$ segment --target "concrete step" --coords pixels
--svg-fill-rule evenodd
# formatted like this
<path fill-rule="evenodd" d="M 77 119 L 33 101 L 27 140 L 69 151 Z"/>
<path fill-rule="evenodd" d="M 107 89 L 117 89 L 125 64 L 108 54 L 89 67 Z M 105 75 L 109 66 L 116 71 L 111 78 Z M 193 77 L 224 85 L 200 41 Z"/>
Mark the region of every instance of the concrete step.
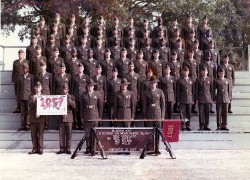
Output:
<path fill-rule="evenodd" d="M 224 132 L 220 131 L 202 132 L 195 131 L 191 132 L 180 132 L 179 141 L 175 143 L 170 143 L 173 149 L 185 149 L 192 150 L 197 149 L 201 150 L 206 149 L 210 149 L 225 150 L 223 149 L 231 150 L 235 149 L 236 150 L 240 149 L 244 150 L 246 149 L 250 149 L 249 134 L 240 132 Z M 32 149 L 31 136 L 30 132 L 6 131 L 0 131 L 0 149 Z M 44 135 L 44 149 L 59 149 L 59 131 L 46 131 Z M 84 133 L 83 131 L 73 131 L 72 136 L 72 150 L 75 149 L 81 138 L 83 137 Z M 160 144 L 160 149 L 164 149 L 163 143 Z M 84 143 L 82 150 L 83 153 L 85 147 Z"/>
<path fill-rule="evenodd" d="M 231 104 L 233 108 L 234 107 L 249 107 L 250 110 L 250 99 L 233 99 Z"/>
<path fill-rule="evenodd" d="M 20 114 L 10 113 L 0 113 L 0 121 L 1 127 L 0 125 L 0 130 L 16 130 L 21 127 L 21 116 Z M 49 119 L 49 129 L 58 129 L 58 124 L 56 118 L 54 116 L 50 116 Z"/>
<path fill-rule="evenodd" d="M 246 150 L 250 149 L 249 135 L 248 133 L 228 132 L 227 133 L 219 132 L 213 131 L 215 132 L 205 133 L 201 133 L 197 132 L 188 133 L 182 132 L 179 137 L 180 141 L 178 142 L 171 143 L 170 142 L 172 149 L 192 150 L 196 150 L 194 149 L 201 150 L 209 149 L 212 150 L 233 150 L 233 149 L 237 150 L 242 149 Z M 164 148 L 163 144 L 162 146 L 161 144 L 161 149 Z"/>
<path fill-rule="evenodd" d="M 14 86 L 10 84 L 1 84 L 0 87 L 0 98 L 14 98 L 15 96 Z"/>
<path fill-rule="evenodd" d="M 250 78 L 248 79 L 239 79 L 238 77 L 235 81 L 236 86 L 239 85 L 250 85 Z"/>
<path fill-rule="evenodd" d="M 249 79 L 250 77 L 250 71 L 236 71 L 235 74 L 235 78 L 245 79 Z"/>
<path fill-rule="evenodd" d="M 0 103 L 0 107 L 9 106 L 15 106 L 16 104 L 16 99 L 14 98 L 9 98 L 5 99 L 1 98 Z"/>
<path fill-rule="evenodd" d="M 240 85 L 236 85 L 233 89 L 233 93 L 237 92 L 237 93 L 241 92 L 239 93 L 249 93 L 250 91 L 250 85 L 244 85 L 246 86 Z"/>
<path fill-rule="evenodd" d="M 0 131 L 0 149 L 30 149 L 32 148 L 31 135 L 30 131 L 26 132 L 12 131 Z M 44 148 L 47 149 L 59 149 L 59 131 L 46 131 L 44 137 Z M 83 136 L 84 131 L 74 131 L 72 135 L 72 148 L 75 148 Z"/>
<path fill-rule="evenodd" d="M 233 99 L 239 99 L 246 100 L 250 100 L 250 92 L 243 93 L 238 92 L 234 92 L 232 95 L 233 97 Z M 248 90 L 250 91 L 250 89 Z"/>
<path fill-rule="evenodd" d="M 0 71 L 0 84 L 10 84 L 11 82 L 12 75 L 12 71 Z"/>
<path fill-rule="evenodd" d="M 235 113 L 231 115 L 228 115 L 228 128 L 234 131 L 239 131 L 250 132 L 250 115 L 243 115 L 235 114 Z M 0 121 L 1 127 L 0 125 L 0 130 L 17 130 L 22 125 L 20 124 L 21 120 L 20 114 L 6 113 L 0 113 Z M 54 116 L 50 116 L 49 119 L 49 129 L 52 130 L 58 129 L 58 124 L 56 119 Z M 199 128 L 199 124 L 198 115 L 192 115 L 191 120 L 191 125 L 194 130 L 198 130 Z M 212 130 L 216 130 L 217 128 L 216 119 L 216 115 L 211 113 L 210 118 L 210 125 L 209 125 Z M 136 127 L 142 127 L 144 122 L 140 121 L 142 122 L 137 122 L 135 123 Z M 175 114 L 172 119 L 179 119 L 179 114 Z M 107 127 L 109 126 L 109 122 L 104 122 L 104 126 Z M 234 107 L 232 110 L 234 111 Z"/>
<path fill-rule="evenodd" d="M 236 114 L 249 114 L 250 116 L 250 108 L 248 107 L 232 107 L 232 111 Z"/>

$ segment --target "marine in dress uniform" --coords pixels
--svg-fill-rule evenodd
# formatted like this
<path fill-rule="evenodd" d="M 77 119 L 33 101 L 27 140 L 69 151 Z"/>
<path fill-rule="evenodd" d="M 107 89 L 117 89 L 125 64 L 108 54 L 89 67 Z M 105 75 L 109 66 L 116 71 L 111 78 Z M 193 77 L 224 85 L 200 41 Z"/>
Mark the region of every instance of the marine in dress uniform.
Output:
<path fill-rule="evenodd" d="M 121 43 L 121 39 L 119 38 L 114 38 L 112 42 L 113 46 L 111 47 L 110 48 L 111 54 L 111 58 L 115 60 L 120 59 L 121 55 L 121 48 L 122 50 L 120 43 Z"/>
<path fill-rule="evenodd" d="M 71 75 L 71 76 L 75 76 L 73 75 L 78 74 L 78 66 L 81 62 L 81 60 L 77 58 L 77 50 L 74 46 L 71 50 L 71 59 L 67 59 L 65 62 L 66 67 L 67 71 L 67 73 Z"/>
<path fill-rule="evenodd" d="M 204 55 L 203 51 L 199 49 L 199 41 L 195 40 L 193 43 L 194 57 L 197 61 L 198 64 L 203 62 L 204 60 Z"/>
<path fill-rule="evenodd" d="M 212 29 L 209 25 L 208 21 L 208 17 L 206 16 L 205 15 L 202 19 L 202 20 L 197 29 L 197 37 L 199 40 L 200 41 L 205 37 L 207 29 L 208 30 L 212 33 L 210 34 L 214 34 L 212 32 Z"/>
<path fill-rule="evenodd" d="M 180 77 L 182 66 L 180 61 L 177 61 L 177 54 L 175 50 L 174 50 L 172 51 L 171 52 L 171 57 L 170 61 L 166 63 L 167 64 L 165 65 L 170 67 L 170 75 L 174 77 L 175 79 L 175 83 Z M 174 113 L 179 113 L 179 107 L 176 102 L 173 106 L 173 109 Z"/>
<path fill-rule="evenodd" d="M 41 45 L 41 47 L 44 52 L 44 49 L 46 45 L 47 41 L 46 43 L 47 39 L 47 37 L 45 38 L 46 37 L 42 36 L 41 32 L 41 28 L 37 26 L 36 26 L 34 30 L 34 34 L 37 39 L 37 43 L 40 47 Z"/>
<path fill-rule="evenodd" d="M 99 61 L 103 60 L 104 59 L 105 49 L 105 45 L 104 47 L 102 41 L 104 40 L 100 38 L 97 38 L 95 42 L 96 42 L 96 47 L 93 48 L 94 56 L 93 54 L 94 59 L 98 60 Z"/>
<path fill-rule="evenodd" d="M 87 45 L 87 37 L 82 36 L 80 39 L 80 44 L 77 48 L 78 54 L 78 59 L 81 59 L 81 63 L 82 62 L 88 59 L 88 49 L 91 47 Z"/>
<path fill-rule="evenodd" d="M 58 116 L 59 130 L 60 148 L 60 151 L 57 152 L 57 154 L 63 154 L 61 153 L 71 154 L 71 149 L 72 131 L 73 113 L 73 111 L 76 107 L 75 100 L 74 96 L 69 94 L 69 88 L 67 84 L 64 84 L 63 87 L 63 92 L 62 94 L 67 96 L 67 115 L 60 115 Z"/>
<path fill-rule="evenodd" d="M 137 50 L 136 47 L 135 43 L 135 39 L 131 38 L 129 40 L 129 45 L 127 49 L 127 58 L 131 60 L 131 61 L 135 61 L 136 59 Z"/>
<path fill-rule="evenodd" d="M 65 64 L 63 63 L 65 62 L 63 58 L 59 57 L 59 49 L 57 48 L 56 47 L 53 51 L 53 56 L 49 59 L 47 64 L 48 66 L 48 72 L 52 73 L 53 75 L 54 76 L 58 74 L 59 72 L 60 74 L 60 71 L 61 67 L 60 69 L 61 64 Z"/>
<path fill-rule="evenodd" d="M 121 81 L 121 87 L 120 91 L 116 92 L 114 99 L 114 119 L 123 120 L 133 120 L 135 115 L 135 100 L 134 93 L 131 91 L 130 91 L 127 89 L 129 84 L 130 84 L 126 78 L 123 78 Z M 131 127 L 131 122 L 129 121 L 123 121 L 125 122 L 118 121 L 117 124 L 118 127 Z"/>
<path fill-rule="evenodd" d="M 58 27 L 56 23 L 53 23 L 52 26 L 51 35 L 53 35 L 55 39 L 55 43 L 59 48 L 62 44 L 63 37 L 65 37 L 65 35 L 61 35 L 63 34 L 59 33 L 59 31 Z"/>
<path fill-rule="evenodd" d="M 200 130 L 210 131 L 211 129 L 209 127 L 209 122 L 210 104 L 214 103 L 213 102 L 213 78 L 207 76 L 208 72 L 208 70 L 205 66 L 201 66 L 200 71 L 200 76 L 196 79 L 195 90 L 195 98 L 198 105 L 199 113 L 199 130 Z"/>
<path fill-rule="evenodd" d="M 59 35 L 60 33 L 60 36 L 64 37 L 66 34 L 66 28 L 65 24 L 60 22 L 61 18 L 60 14 L 58 13 L 56 13 L 54 19 L 54 25 L 58 26 L 57 27 L 57 31 Z M 51 30 L 53 28 L 52 26 Z"/>
<path fill-rule="evenodd" d="M 93 51 L 92 49 L 88 49 L 88 59 L 84 61 L 83 60 L 84 69 L 84 73 L 91 77 L 92 76 L 94 75 L 96 66 L 98 63 L 98 61 L 97 60 L 93 58 Z"/>
<path fill-rule="evenodd" d="M 148 63 L 148 68 L 150 68 L 153 72 L 154 75 L 159 78 L 160 77 L 162 76 L 163 67 L 163 63 L 159 58 L 159 50 L 155 49 L 154 48 L 153 55 L 153 60 L 150 60 Z"/>
<path fill-rule="evenodd" d="M 98 121 L 90 121 L 93 120 L 97 120 L 102 118 L 103 112 L 103 100 L 101 95 L 98 91 L 94 91 L 94 87 L 95 83 L 91 78 L 87 83 L 87 91 L 82 94 L 80 99 L 81 109 L 81 116 L 82 122 L 88 135 L 86 142 L 87 142 L 87 145 L 85 154 L 89 154 L 90 152 L 94 157 L 95 153 L 95 149 L 96 145 L 95 141 L 94 136 L 91 132 L 90 134 L 91 127 L 95 127 L 98 125 Z"/>
<path fill-rule="evenodd" d="M 45 19 L 42 17 L 41 17 L 38 23 L 38 27 L 40 28 L 41 34 L 41 35 L 44 39 L 47 44 L 47 40 L 49 33 L 49 29 L 47 25 L 45 23 Z"/>
<path fill-rule="evenodd" d="M 230 64 L 229 61 L 229 57 L 226 53 L 223 57 L 223 60 L 221 65 L 219 66 L 222 67 L 225 71 L 225 78 L 227 78 L 230 82 L 230 93 L 229 91 L 230 102 L 228 106 L 228 113 L 233 113 L 231 109 L 232 94 L 232 90 L 235 85 L 235 74 L 234 65 Z"/>
<path fill-rule="evenodd" d="M 127 55 L 127 51 L 124 47 L 121 51 L 121 55 L 120 59 L 116 60 L 115 63 L 115 67 L 117 68 L 118 72 L 118 77 L 120 78 L 124 78 L 126 74 L 127 72 L 128 74 L 128 65 L 131 60 L 126 57 Z"/>
<path fill-rule="evenodd" d="M 41 46 L 38 45 L 36 48 L 37 56 L 30 61 L 31 74 L 33 74 L 35 76 L 39 73 L 40 69 L 40 65 L 42 62 L 47 63 L 47 60 L 45 56 L 42 56 L 42 50 Z"/>
<path fill-rule="evenodd" d="M 71 44 L 71 41 L 69 36 L 67 34 L 66 37 L 64 39 L 64 44 L 60 47 L 59 51 L 60 49 L 60 56 L 66 61 L 67 61 L 72 58 L 71 50 L 74 48 L 74 45 Z"/>
<path fill-rule="evenodd" d="M 193 24 L 193 18 L 191 14 L 188 14 L 186 19 L 186 23 L 185 23 L 183 27 L 182 25 L 182 36 L 185 40 L 189 38 L 188 37 L 190 31 L 194 31 L 196 35 L 197 33 L 197 26 Z"/>
<path fill-rule="evenodd" d="M 75 118 L 74 116 L 73 130 L 74 129 L 82 130 L 82 124 L 80 114 L 81 111 L 80 106 L 80 100 L 82 93 L 84 93 L 85 92 L 87 87 L 87 83 L 89 80 L 90 79 L 88 75 L 84 74 L 84 66 L 80 63 L 78 66 L 77 73 L 72 78 L 72 91 L 71 91 L 75 98 L 76 102 L 76 111 L 74 114 Z"/>
<path fill-rule="evenodd" d="M 66 26 L 66 30 L 67 34 L 69 30 L 71 28 L 73 28 L 73 32 L 74 36 L 77 36 L 78 34 L 78 27 L 76 23 L 76 19 L 75 14 L 71 14 L 70 19 L 70 23 Z"/>
<path fill-rule="evenodd" d="M 26 63 L 24 64 L 29 64 L 29 61 L 24 58 L 25 54 L 25 53 L 21 48 L 18 52 L 18 59 L 13 62 L 12 75 L 12 85 L 13 83 L 16 99 L 16 103 L 17 109 L 12 113 L 19 113 L 20 111 L 20 103 L 18 99 L 18 90 L 17 92 L 18 86 L 19 77 L 22 73 L 23 75 L 23 64 Z"/>
<path fill-rule="evenodd" d="M 104 58 L 105 59 L 99 62 L 99 63 L 102 68 L 102 75 L 106 77 L 107 80 L 111 78 L 112 76 L 112 71 L 115 65 L 115 61 L 114 60 L 109 57 L 111 57 L 111 53 L 109 49 L 107 48 L 105 51 Z"/>
<path fill-rule="evenodd" d="M 225 74 L 225 70 L 223 68 L 219 67 L 217 70 L 218 74 L 218 78 L 214 80 L 214 86 L 213 91 L 214 97 L 214 101 L 216 104 L 216 112 L 217 126 L 217 130 L 223 130 L 228 131 L 227 124 L 228 105 L 230 101 L 230 97 L 229 92 L 230 94 L 230 89 L 231 83 L 229 79 L 225 78 L 224 79 Z"/>
<path fill-rule="evenodd" d="M 50 35 L 49 38 L 49 42 L 46 47 L 45 50 L 45 55 L 47 59 L 48 60 L 52 58 L 53 57 L 53 53 L 54 49 L 57 49 L 55 48 L 59 49 L 60 46 L 57 46 L 55 43 L 55 37 L 54 35 Z"/>
<path fill-rule="evenodd" d="M 45 95 L 51 95 L 52 93 L 53 87 L 52 83 L 53 85 L 53 77 L 51 73 L 46 72 L 46 70 L 47 66 L 45 62 L 41 62 L 40 65 L 39 73 L 35 76 L 35 82 L 39 81 L 40 82 L 42 86 L 42 90 L 41 93 Z M 48 118 L 50 117 L 46 116 L 45 115 L 45 120 L 44 129 L 47 130 L 48 130 Z"/>
<path fill-rule="evenodd" d="M 63 85 L 67 84 L 69 88 L 70 91 L 71 89 L 71 75 L 66 73 L 65 74 L 66 68 L 66 67 L 64 63 L 63 62 L 60 66 L 60 73 L 59 73 L 54 76 L 52 77 L 54 77 L 53 84 L 53 94 L 58 95 L 62 94 L 64 89 L 63 90 Z"/>
<path fill-rule="evenodd" d="M 35 86 L 35 94 L 29 96 L 29 108 L 30 126 L 31 131 L 32 147 L 32 151 L 27 154 L 33 154 L 38 153 L 36 154 L 42 155 L 43 153 L 44 133 L 44 128 L 45 120 L 45 116 L 37 115 L 37 96 L 38 96 L 42 95 L 41 90 L 42 90 L 42 86 L 40 82 L 38 81 Z"/>
<path fill-rule="evenodd" d="M 164 119 L 165 113 L 165 98 L 164 94 L 162 90 L 157 88 L 157 85 L 158 81 L 155 76 L 151 76 L 150 81 L 150 89 L 144 92 L 143 97 L 142 104 L 143 102 L 142 110 L 144 119 L 160 120 Z M 160 134 L 156 133 L 155 138 L 155 154 L 160 154 L 159 147 L 159 135 Z M 160 124 L 157 124 L 157 122 L 151 121 L 150 122 L 146 122 L 146 126 L 148 127 L 152 127 L 156 124 L 159 128 Z"/>
<path fill-rule="evenodd" d="M 157 20 L 158 23 L 156 27 L 155 26 L 152 33 L 154 38 L 159 37 L 159 31 L 162 31 L 164 36 L 164 37 L 168 37 L 168 36 L 167 32 L 168 34 L 167 26 L 166 28 L 163 24 L 163 20 L 160 16 Z"/>
<path fill-rule="evenodd" d="M 141 48 L 143 52 L 144 58 L 145 61 L 150 62 L 148 61 L 152 60 L 153 50 L 154 50 L 151 46 L 151 40 L 149 38 L 145 39 L 145 40 L 143 48 Z"/>
<path fill-rule="evenodd" d="M 21 111 L 21 128 L 18 129 L 19 131 L 24 130 L 28 131 L 30 128 L 29 116 L 28 112 L 28 108 L 29 102 L 28 104 L 29 96 L 34 93 L 34 77 L 33 75 L 29 73 L 29 65 L 27 64 L 23 64 L 23 74 L 20 75 L 18 80 L 17 91 L 17 98 L 20 103 Z"/>
<path fill-rule="evenodd" d="M 91 77 L 95 83 L 94 90 L 99 92 L 100 93 L 102 98 L 105 104 L 107 101 L 107 86 L 106 81 L 107 81 L 105 76 L 101 75 L 102 69 L 102 68 L 99 64 L 95 66 L 97 67 L 96 68 L 95 75 Z"/>
<path fill-rule="evenodd" d="M 194 80 L 190 77 L 189 76 L 189 70 L 187 67 L 183 67 L 182 70 L 182 74 L 183 76 L 178 79 L 176 85 L 176 101 L 179 106 L 180 112 L 180 118 L 181 120 L 185 120 L 185 122 L 182 122 L 182 130 L 192 131 L 191 130 L 190 122 L 191 118 L 191 108 L 194 103 L 195 97 L 195 84 Z"/>
<path fill-rule="evenodd" d="M 199 73 L 199 66 L 197 62 L 193 57 L 194 57 L 194 53 L 192 49 L 188 50 L 188 58 L 183 62 L 182 66 L 184 67 L 188 67 L 189 71 L 189 77 L 191 77 L 195 82 L 197 77 L 197 76 Z M 194 102 L 194 104 L 192 106 L 192 113 L 196 113 L 195 114 L 197 113 L 196 106 L 196 102 Z"/>
<path fill-rule="evenodd" d="M 181 65 L 183 63 L 186 58 L 186 50 L 182 48 L 182 42 L 179 38 L 176 42 L 176 48 L 174 50 L 176 51 L 177 55 L 177 60 L 181 62 Z"/>
<path fill-rule="evenodd" d="M 113 68 L 112 72 L 112 76 L 111 78 L 107 80 L 107 101 L 109 109 L 110 114 L 110 118 L 112 119 L 116 118 L 114 116 L 114 99 L 115 95 L 120 89 L 121 83 L 121 79 L 117 77 L 118 75 L 118 70 L 115 68 Z"/>
<path fill-rule="evenodd" d="M 135 67 L 133 62 L 131 61 L 128 66 L 129 66 L 129 71 L 125 76 L 125 78 L 131 83 L 128 86 L 128 90 L 132 91 L 134 95 L 134 100 L 137 106 L 137 103 L 139 103 L 141 99 L 140 100 L 141 85 L 141 81 L 140 76 L 139 74 L 134 72 L 134 67 Z M 141 107 L 137 108 L 140 109 L 140 108 Z"/>
<path fill-rule="evenodd" d="M 86 45 L 91 48 L 95 45 L 93 45 L 93 41 L 94 37 L 89 33 L 89 27 L 83 27 L 82 30 L 81 35 L 82 33 L 82 35 L 78 37 L 78 42 L 79 44 L 82 38 L 86 38 L 87 40 L 87 41 Z"/>
<path fill-rule="evenodd" d="M 37 39 L 35 35 L 34 34 L 31 38 L 31 43 L 26 49 L 26 59 L 30 61 L 30 65 L 31 67 L 32 60 L 36 58 L 37 54 L 36 47 L 38 46 L 37 41 Z"/>
<path fill-rule="evenodd" d="M 145 80 L 147 76 L 146 77 L 148 66 L 147 60 L 146 62 L 144 59 L 144 55 L 142 50 L 138 50 L 140 51 L 137 51 L 137 57 L 135 61 L 134 60 L 134 64 L 135 68 L 134 71 L 140 75 L 141 81 Z"/>
<path fill-rule="evenodd" d="M 131 30 L 135 31 L 134 20 L 135 19 L 131 16 L 130 16 L 127 21 L 127 26 L 123 28 L 123 37 L 126 37 L 124 38 L 128 37 L 129 33 L 129 30 L 133 29 Z"/>
<path fill-rule="evenodd" d="M 159 90 L 160 88 L 163 92 L 165 96 L 165 101 L 166 107 L 165 118 L 170 119 L 172 119 L 173 106 L 175 102 L 175 98 L 176 82 L 175 77 L 171 76 L 170 73 L 171 71 L 169 66 L 167 64 L 164 69 L 164 75 L 161 77 L 160 77 L 158 85 L 159 85 Z"/>

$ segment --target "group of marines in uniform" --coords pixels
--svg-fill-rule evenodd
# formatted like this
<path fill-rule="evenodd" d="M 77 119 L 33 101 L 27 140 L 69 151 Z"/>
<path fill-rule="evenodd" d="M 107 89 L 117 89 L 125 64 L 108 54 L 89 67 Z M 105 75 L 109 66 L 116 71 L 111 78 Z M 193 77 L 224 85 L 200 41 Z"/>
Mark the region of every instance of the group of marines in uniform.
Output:
<path fill-rule="evenodd" d="M 43 154 L 43 131 L 48 129 L 48 118 L 56 118 L 59 124 L 60 148 L 59 154 L 65 153 L 71 154 L 71 145 L 72 129 L 89 131 L 90 127 L 103 126 L 102 118 L 104 113 L 108 114 L 111 120 L 110 126 L 121 127 L 135 127 L 133 120 L 137 118 L 157 120 L 172 119 L 172 113 L 180 113 L 181 125 L 181 131 L 191 131 L 191 113 L 197 114 L 196 106 L 198 107 L 199 119 L 199 130 L 210 131 L 209 124 L 209 114 L 214 113 L 212 107 L 216 103 L 217 130 L 227 130 L 227 114 L 232 113 L 231 109 L 232 91 L 235 81 L 233 65 L 229 63 L 229 57 L 226 53 L 221 57 L 212 34 L 212 29 L 209 25 L 207 16 L 203 17 L 198 27 L 194 23 L 191 15 L 187 16 L 186 23 L 180 26 L 176 18 L 171 19 L 169 27 L 164 26 L 162 18 L 157 18 L 157 26 L 151 28 L 147 19 L 144 19 L 141 26 L 135 27 L 133 17 L 129 17 L 126 26 L 122 27 L 117 17 L 113 18 L 110 26 L 106 26 L 103 16 L 98 17 L 96 22 L 90 25 L 89 17 L 84 17 L 81 24 L 76 24 L 76 18 L 73 13 L 69 18 L 70 23 L 66 25 L 60 22 L 60 16 L 57 12 L 53 22 L 49 27 L 45 23 L 45 19 L 41 18 L 38 25 L 32 30 L 31 43 L 26 50 L 26 59 L 25 53 L 21 48 L 18 52 L 18 59 L 13 62 L 12 80 L 15 90 L 17 105 L 17 112 L 21 112 L 21 126 L 19 130 L 31 130 L 33 148 L 30 154 Z M 67 95 L 67 116 L 38 116 L 36 106 L 38 95 Z M 95 154 L 93 148 L 93 136 L 90 132 L 87 142 L 86 153 Z M 154 121 L 145 121 L 144 126 L 149 127 L 154 126 Z M 155 154 L 160 154 L 158 148 Z M 91 122 L 90 120 L 100 120 Z M 159 137 L 157 142 L 159 146 Z"/>

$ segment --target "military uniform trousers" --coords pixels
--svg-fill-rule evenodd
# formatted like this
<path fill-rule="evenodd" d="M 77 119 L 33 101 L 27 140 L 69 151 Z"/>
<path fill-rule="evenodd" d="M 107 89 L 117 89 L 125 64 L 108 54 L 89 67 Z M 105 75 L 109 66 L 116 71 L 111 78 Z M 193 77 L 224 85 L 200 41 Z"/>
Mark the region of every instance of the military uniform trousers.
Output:
<path fill-rule="evenodd" d="M 211 104 L 207 103 L 198 103 L 199 117 L 199 128 L 201 129 L 208 128 L 209 124 L 209 118 L 210 108 Z"/>
<path fill-rule="evenodd" d="M 131 107 L 119 107 L 118 105 L 117 110 L 117 119 L 121 120 L 126 119 L 130 119 L 133 117 L 131 116 L 132 112 Z M 131 127 L 131 123 L 133 122 L 127 121 L 123 121 L 125 122 L 118 121 L 117 124 L 118 127 Z M 126 115 L 124 116 L 121 115 Z"/>
<path fill-rule="evenodd" d="M 217 121 L 217 129 L 224 128 L 226 128 L 227 124 L 227 120 L 228 108 L 228 103 L 217 103 L 216 105 Z"/>
<path fill-rule="evenodd" d="M 60 146 L 60 151 L 70 151 L 71 146 L 72 132 L 72 122 L 60 122 L 59 125 L 59 130 Z"/>
<path fill-rule="evenodd" d="M 96 146 L 96 140 L 94 135 L 92 129 L 93 128 L 98 126 L 98 122 L 97 121 L 93 122 L 89 121 L 83 121 L 84 129 L 85 127 L 85 132 L 87 133 L 86 142 L 86 152 L 93 154 L 95 154 Z"/>
<path fill-rule="evenodd" d="M 147 108 L 147 119 L 154 119 L 158 120 L 161 119 L 161 110 L 160 106 L 151 106 Z M 147 127 L 151 127 L 158 126 L 156 127 L 160 128 L 162 127 L 161 122 L 153 121 L 148 121 L 150 122 L 145 122 L 145 126 Z M 160 137 L 159 133 L 156 130 L 155 137 L 155 152 L 158 152 L 159 151 L 159 147 Z"/>
<path fill-rule="evenodd" d="M 180 103 L 179 107 L 180 111 L 180 119 L 182 120 L 186 120 L 184 121 L 188 120 L 189 121 L 185 122 L 185 124 L 183 122 L 182 124 L 182 128 L 185 128 L 185 125 L 186 125 L 186 127 L 190 127 L 191 112 L 192 104 L 186 104 Z"/>
<path fill-rule="evenodd" d="M 170 119 L 172 119 L 173 107 L 173 102 L 166 102 L 166 109 L 165 114 L 165 118 Z"/>
<path fill-rule="evenodd" d="M 28 111 L 29 107 L 29 103 L 28 100 L 22 100 L 20 101 L 21 113 L 21 128 L 28 128 L 30 127 L 29 116 Z"/>
<path fill-rule="evenodd" d="M 73 112 L 73 117 L 74 115 L 73 122 L 74 120 L 73 125 L 73 129 L 82 129 L 82 124 L 80 114 L 80 101 L 76 101 L 76 108 Z"/>
<path fill-rule="evenodd" d="M 42 152 L 43 150 L 44 134 L 44 123 L 30 123 L 31 134 L 32 144 L 32 151 L 37 152 Z"/>

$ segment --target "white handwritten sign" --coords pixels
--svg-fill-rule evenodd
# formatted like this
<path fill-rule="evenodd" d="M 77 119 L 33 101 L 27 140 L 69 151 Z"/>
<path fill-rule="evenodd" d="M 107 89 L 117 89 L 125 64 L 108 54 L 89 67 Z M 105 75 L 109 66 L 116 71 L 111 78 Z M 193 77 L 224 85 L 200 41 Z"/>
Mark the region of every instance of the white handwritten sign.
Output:
<path fill-rule="evenodd" d="M 42 95 L 37 97 L 37 115 L 67 115 L 67 96 L 65 95 Z"/>

